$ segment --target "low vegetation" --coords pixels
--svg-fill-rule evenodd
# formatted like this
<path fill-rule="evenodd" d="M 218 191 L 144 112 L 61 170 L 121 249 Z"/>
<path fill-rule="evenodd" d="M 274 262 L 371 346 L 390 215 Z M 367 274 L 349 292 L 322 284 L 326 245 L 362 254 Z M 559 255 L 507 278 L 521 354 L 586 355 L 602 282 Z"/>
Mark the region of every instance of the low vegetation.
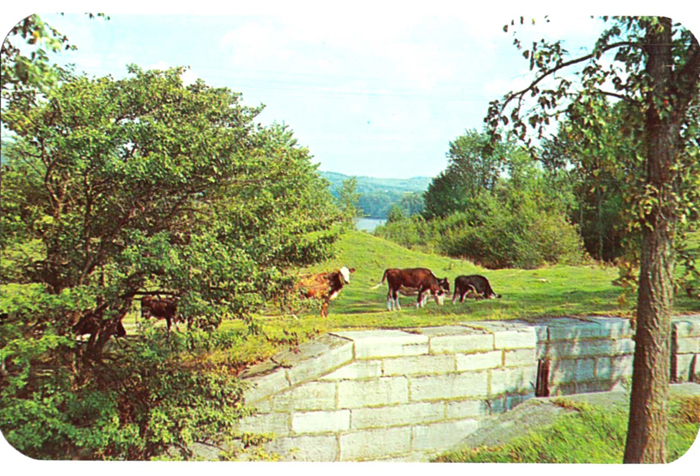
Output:
<path fill-rule="evenodd" d="M 484 462 L 511 463 L 556 463 L 619 464 L 623 457 L 628 421 L 628 409 L 623 407 L 606 408 L 584 404 L 578 404 L 566 408 L 575 408 L 578 412 L 561 416 L 551 427 L 535 431 L 501 446 L 459 449 L 439 456 L 435 461 L 440 462 L 463 462 L 467 463 Z M 674 461 L 686 453 L 696 439 L 700 425 L 700 397 L 695 397 L 671 398 L 670 405 L 669 431 L 667 436 L 668 452 L 668 462 Z"/>

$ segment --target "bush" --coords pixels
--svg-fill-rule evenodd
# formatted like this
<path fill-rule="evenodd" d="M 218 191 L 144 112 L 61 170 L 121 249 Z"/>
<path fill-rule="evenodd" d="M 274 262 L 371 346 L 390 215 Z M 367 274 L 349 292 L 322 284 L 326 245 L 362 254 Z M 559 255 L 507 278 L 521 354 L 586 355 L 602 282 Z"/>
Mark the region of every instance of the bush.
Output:
<path fill-rule="evenodd" d="M 9 342 L 25 362 L 12 360 L 0 385 L 0 426 L 7 441 L 26 456 L 39 459 L 95 459 L 118 460 L 167 459 L 193 459 L 192 444 L 201 441 L 222 444 L 236 437 L 235 423 L 246 413 L 241 401 L 243 387 L 236 377 L 236 362 L 220 361 L 218 355 L 241 342 L 242 336 L 221 332 L 214 334 L 194 330 L 187 333 L 172 333 L 168 339 L 163 332 L 146 322 L 141 329 L 143 337 L 123 339 L 110 345 L 102 361 L 88 364 L 72 359 L 75 353 L 70 351 L 75 340 L 57 337 L 49 340 L 47 332 L 42 339 Z"/>

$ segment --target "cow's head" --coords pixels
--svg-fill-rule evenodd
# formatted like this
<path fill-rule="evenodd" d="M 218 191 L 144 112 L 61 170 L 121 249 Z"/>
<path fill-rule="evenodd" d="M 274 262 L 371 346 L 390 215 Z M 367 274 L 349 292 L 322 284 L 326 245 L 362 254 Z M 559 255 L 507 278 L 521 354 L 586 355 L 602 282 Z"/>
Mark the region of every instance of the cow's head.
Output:
<path fill-rule="evenodd" d="M 443 291 L 445 295 L 449 295 L 451 294 L 449 281 L 447 277 L 441 279 L 437 279 L 438 284 L 439 288 Z"/>
<path fill-rule="evenodd" d="M 355 272 L 355 268 L 351 268 L 349 269 L 346 267 L 342 267 L 340 270 L 340 274 L 343 281 L 346 284 L 350 282 L 350 274 Z"/>

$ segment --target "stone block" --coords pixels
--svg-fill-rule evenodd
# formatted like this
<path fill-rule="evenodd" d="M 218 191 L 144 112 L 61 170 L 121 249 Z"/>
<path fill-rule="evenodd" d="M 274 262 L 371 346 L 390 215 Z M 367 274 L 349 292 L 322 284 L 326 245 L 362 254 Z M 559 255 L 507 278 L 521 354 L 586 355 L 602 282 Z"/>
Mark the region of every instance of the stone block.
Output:
<path fill-rule="evenodd" d="M 414 451 L 437 450 L 442 450 L 450 448 L 478 429 L 480 423 L 475 419 L 466 419 L 457 421 L 437 423 L 429 425 L 422 425 L 413 427 L 413 438 L 412 447 Z"/>
<path fill-rule="evenodd" d="M 352 343 L 346 340 L 335 337 L 330 343 L 326 340 L 319 345 L 310 345 L 301 351 L 295 362 L 290 362 L 293 359 L 284 359 L 293 366 L 287 370 L 288 379 L 291 385 L 293 385 L 316 378 L 328 373 L 333 369 L 350 362 L 353 360 L 353 348 Z M 321 337 L 330 337 L 327 335 Z"/>
<path fill-rule="evenodd" d="M 590 358 L 585 359 L 565 359 L 552 362 L 550 368 L 550 383 L 555 384 L 559 384 L 568 382 L 585 381 L 595 379 L 595 373 L 596 359 Z"/>
<path fill-rule="evenodd" d="M 332 462 L 338 460 L 339 450 L 337 436 L 333 435 L 320 435 L 316 436 L 298 436 L 277 438 L 265 444 L 265 448 L 269 451 L 279 455 L 281 461 L 322 462 Z"/>
<path fill-rule="evenodd" d="M 333 382 L 309 382 L 291 390 L 291 410 L 332 410 L 336 408 L 336 384 Z"/>
<path fill-rule="evenodd" d="M 692 381 L 696 374 L 700 373 L 700 354 L 684 354 L 676 356 L 676 378 L 678 382 L 685 382 Z"/>
<path fill-rule="evenodd" d="M 428 355 L 412 356 L 400 358 L 383 359 L 383 373 L 385 376 L 414 375 L 431 375 L 454 372 L 456 367 L 455 362 L 455 356 L 451 354 L 446 354 L 442 355 Z"/>
<path fill-rule="evenodd" d="M 404 377 L 386 377 L 375 380 L 348 380 L 338 382 L 338 408 L 356 408 L 370 406 L 384 406 L 408 402 L 408 380 Z"/>
<path fill-rule="evenodd" d="M 427 402 L 423 403 L 414 403 L 384 407 L 362 408 L 351 410 L 351 429 L 387 428 L 390 427 L 416 424 L 439 421 L 445 419 L 445 407 L 444 402 Z"/>
<path fill-rule="evenodd" d="M 276 370 L 264 375 L 258 375 L 244 380 L 252 386 L 244 392 L 246 404 L 252 404 L 275 393 L 282 391 L 290 386 L 284 368 L 277 368 Z"/>
<path fill-rule="evenodd" d="M 489 370 L 491 379 L 490 395 L 494 396 L 504 393 L 529 393 L 534 392 L 537 373 L 537 366 L 530 367 L 519 367 Z"/>
<path fill-rule="evenodd" d="M 677 320 L 673 319 L 672 325 L 675 330 L 678 337 L 700 336 L 700 316 L 686 316 Z"/>
<path fill-rule="evenodd" d="M 603 380 L 612 378 L 612 361 L 611 357 L 601 357 L 595 359 L 595 375 L 596 379 L 601 379 Z"/>
<path fill-rule="evenodd" d="M 411 449 L 411 427 L 399 427 L 395 428 L 357 431 L 340 435 L 340 461 L 364 461 L 373 460 L 382 457 L 387 457 L 408 454 Z"/>
<path fill-rule="evenodd" d="M 616 354 L 615 341 L 604 339 L 598 340 L 586 340 L 564 341 L 553 343 L 547 348 L 547 356 L 551 359 L 555 360 L 560 359 L 565 359 L 573 357 L 606 356 L 611 356 Z"/>
<path fill-rule="evenodd" d="M 611 358 L 611 362 L 612 368 L 611 373 L 612 373 L 611 377 L 615 380 L 626 377 L 631 377 L 633 372 L 633 355 L 622 355 L 620 356 L 615 356 Z"/>
<path fill-rule="evenodd" d="M 635 347 L 635 343 L 633 339 L 619 339 L 615 341 L 615 354 L 619 355 L 622 354 L 633 354 Z"/>
<path fill-rule="evenodd" d="M 290 416 L 286 413 L 268 413 L 245 417 L 239 421 L 237 426 L 239 431 L 243 432 L 252 433 L 273 434 L 283 436 L 288 435 L 290 431 Z"/>
<path fill-rule="evenodd" d="M 302 433 L 313 433 L 336 432 L 349 430 L 350 426 L 350 410 L 337 410 L 335 411 L 321 411 L 297 413 L 292 414 L 292 431 L 297 434 Z"/>
<path fill-rule="evenodd" d="M 470 353 L 494 350 L 494 335 L 489 333 L 474 333 L 468 334 L 464 334 L 456 335 L 437 336 L 430 339 L 430 349 L 431 353 L 439 354 L 444 353 Z"/>
<path fill-rule="evenodd" d="M 478 399 L 473 400 L 451 401 L 445 402 L 445 418 L 449 420 L 454 419 L 462 419 L 470 417 L 475 418 L 481 418 L 491 414 L 490 408 L 484 400 Z"/>
<path fill-rule="evenodd" d="M 526 349 L 522 349 L 508 350 L 504 351 L 504 366 L 507 367 L 526 366 L 537 365 L 537 349 L 533 348 Z"/>
<path fill-rule="evenodd" d="M 427 336 L 405 332 L 397 330 L 379 330 L 375 331 L 348 331 L 333 333 L 335 335 L 354 341 L 355 358 L 360 359 L 366 359 L 427 354 L 429 349 Z"/>
<path fill-rule="evenodd" d="M 456 374 L 452 374 L 433 376 L 415 377 L 410 379 L 410 397 L 412 401 L 418 401 L 448 399 L 455 399 L 467 397 L 484 396 L 488 393 L 488 375 L 486 370 L 479 372 L 467 372 Z"/>
<path fill-rule="evenodd" d="M 379 359 L 375 361 L 370 360 L 366 361 L 356 361 L 342 367 L 320 378 L 323 381 L 349 380 L 358 379 L 377 378 L 382 376 L 382 363 Z"/>
<path fill-rule="evenodd" d="M 537 334 L 535 328 L 526 328 L 519 330 L 515 330 L 499 331 L 494 333 L 494 343 L 496 349 L 534 348 L 536 348 L 537 340 Z"/>
<path fill-rule="evenodd" d="M 676 341 L 676 354 L 691 354 L 700 353 L 700 338 L 687 337 L 685 338 L 678 338 Z"/>
<path fill-rule="evenodd" d="M 499 350 L 481 353 L 465 354 L 456 354 L 456 365 L 457 371 L 469 371 L 480 370 L 499 367 L 503 365 L 503 351 Z"/>

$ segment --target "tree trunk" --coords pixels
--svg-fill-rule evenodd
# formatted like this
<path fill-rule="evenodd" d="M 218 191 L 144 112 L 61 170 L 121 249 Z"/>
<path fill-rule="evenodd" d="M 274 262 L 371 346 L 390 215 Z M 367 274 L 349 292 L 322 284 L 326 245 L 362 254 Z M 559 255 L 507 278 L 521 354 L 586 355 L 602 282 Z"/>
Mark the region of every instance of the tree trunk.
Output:
<path fill-rule="evenodd" d="M 637 325 L 629 424 L 624 459 L 624 463 L 665 463 L 668 410 L 671 323 L 670 322 L 673 292 L 672 275 L 674 261 L 673 244 L 675 221 L 675 200 L 671 193 L 674 180 L 673 166 L 677 158 L 680 129 L 670 118 L 670 114 L 661 111 L 665 107 L 671 81 L 672 65 L 671 46 L 672 24 L 669 18 L 660 18 L 660 30 L 653 25 L 647 25 L 646 48 L 648 55 L 647 69 L 653 89 L 649 92 L 645 125 L 647 141 L 646 186 L 656 200 L 643 224 L 637 315 Z"/>

